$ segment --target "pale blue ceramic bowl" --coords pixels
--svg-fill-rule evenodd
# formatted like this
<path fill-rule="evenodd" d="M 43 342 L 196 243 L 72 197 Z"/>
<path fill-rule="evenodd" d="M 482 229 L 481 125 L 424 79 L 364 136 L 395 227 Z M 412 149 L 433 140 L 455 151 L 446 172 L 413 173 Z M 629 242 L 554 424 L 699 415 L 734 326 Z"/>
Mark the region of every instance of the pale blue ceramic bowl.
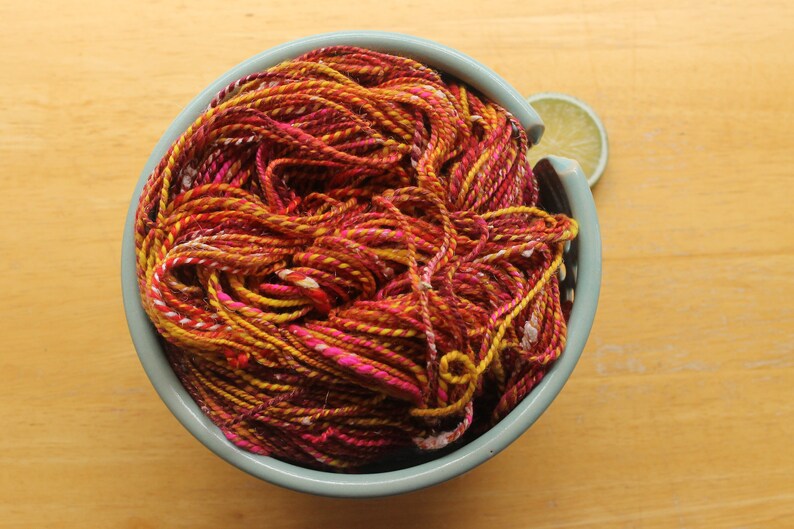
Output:
<path fill-rule="evenodd" d="M 585 177 L 577 164 L 569 160 L 551 157 L 539 163 L 542 197 L 545 207 L 572 214 L 580 223 L 580 233 L 567 255 L 567 296 L 574 289 L 575 295 L 568 327 L 568 341 L 564 352 L 539 385 L 505 418 L 485 434 L 431 461 L 425 459 L 396 470 L 351 474 L 341 474 L 308 469 L 268 457 L 254 455 L 231 444 L 201 411 L 182 386 L 169 365 L 157 334 L 141 306 L 135 271 L 134 226 L 135 211 L 145 180 L 173 142 L 202 112 L 215 94 L 232 81 L 320 47 L 343 44 L 363 47 L 411 57 L 460 79 L 512 112 L 523 125 L 532 141 L 537 143 L 543 132 L 543 124 L 524 97 L 493 71 L 464 54 L 432 41 L 401 34 L 365 31 L 348 31 L 313 36 L 290 42 L 260 53 L 231 69 L 199 94 L 175 119 L 155 147 L 141 173 L 131 201 L 123 236 L 121 276 L 125 309 L 130 332 L 141 362 L 156 391 L 177 419 L 198 439 L 216 454 L 235 466 L 266 481 L 295 490 L 320 495 L 343 497 L 370 497 L 392 495 L 431 486 L 461 475 L 489 459 L 513 442 L 537 420 L 560 391 L 573 370 L 583 350 L 595 316 L 601 276 L 601 246 L 598 222 L 592 196 Z"/>

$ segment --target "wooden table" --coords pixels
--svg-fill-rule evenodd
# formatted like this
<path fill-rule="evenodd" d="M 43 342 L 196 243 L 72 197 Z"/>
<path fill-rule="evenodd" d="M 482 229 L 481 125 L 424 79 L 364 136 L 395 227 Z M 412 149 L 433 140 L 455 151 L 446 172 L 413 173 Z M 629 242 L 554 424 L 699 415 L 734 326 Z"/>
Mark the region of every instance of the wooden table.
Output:
<path fill-rule="evenodd" d="M 751 528 L 794 527 L 794 234 L 794 5 L 790 2 L 605 1 L 595 8 L 578 1 L 408 1 L 396 6 L 377 1 L 208 3 L 79 1 L 0 2 L 0 273 L 2 349 L 0 360 L 0 527 L 60 527 L 164 528 L 169 527 L 316 527 Z M 211 454 L 178 424 L 155 394 L 139 364 L 126 329 L 120 294 L 119 259 L 123 220 L 137 175 L 159 135 L 194 94 L 235 63 L 278 43 L 312 33 L 355 27 L 401 31 L 438 40 L 487 63 L 526 94 L 548 90 L 568 92 L 588 101 L 601 115 L 610 135 L 611 160 L 595 192 L 603 232 L 604 276 L 599 313 L 583 358 L 561 396 L 528 433 L 492 461 L 461 478 L 429 490 L 390 499 L 357 502 L 317 498 L 282 490 L 242 473 Z"/>

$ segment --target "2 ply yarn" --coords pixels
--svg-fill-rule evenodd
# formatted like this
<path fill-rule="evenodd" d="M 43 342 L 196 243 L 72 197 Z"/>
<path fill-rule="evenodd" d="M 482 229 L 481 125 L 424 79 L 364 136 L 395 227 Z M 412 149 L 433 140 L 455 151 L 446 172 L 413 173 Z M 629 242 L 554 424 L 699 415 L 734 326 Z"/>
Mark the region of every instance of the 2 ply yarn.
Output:
<path fill-rule="evenodd" d="M 173 369 L 197 403 L 233 443 L 248 450 L 312 467 L 354 469 L 412 444 L 422 451 L 441 448 L 471 430 L 484 430 L 504 416 L 536 385 L 565 346 L 566 322 L 561 309 L 557 275 L 565 243 L 576 236 L 577 224 L 565 215 L 552 215 L 537 207 L 538 185 L 524 154 L 529 144 L 521 126 L 508 112 L 465 86 L 411 59 L 357 48 L 340 46 L 320 49 L 236 81 L 219 93 L 206 110 L 169 149 L 144 186 L 136 218 L 137 271 L 143 306 L 165 343 Z"/>

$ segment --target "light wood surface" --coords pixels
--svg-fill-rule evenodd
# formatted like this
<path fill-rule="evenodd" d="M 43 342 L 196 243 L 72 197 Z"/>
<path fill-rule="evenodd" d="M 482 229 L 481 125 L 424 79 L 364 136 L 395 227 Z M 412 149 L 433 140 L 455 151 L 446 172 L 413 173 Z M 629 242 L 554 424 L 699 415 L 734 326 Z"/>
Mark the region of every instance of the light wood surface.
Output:
<path fill-rule="evenodd" d="M 0 262 L 0 527 L 67 527 L 162 528 L 170 527 L 365 528 L 375 527 L 534 528 L 794 528 L 794 238 L 794 3 L 781 2 L 609 1 L 406 1 L 134 2 L 0 1 Z M 218 75 L 245 58 L 284 41 L 314 33 L 350 27 L 401 31 L 439 40 L 491 66 L 522 92 L 563 91 L 585 99 L 600 113 L 610 136 L 611 161 L 595 192 L 603 232 L 604 274 L 600 310 L 583 358 L 560 397 L 528 433 L 498 457 L 464 477 L 426 491 L 388 499 L 355 502 L 312 497 L 282 490 L 242 473 L 211 454 L 179 425 L 158 399 L 139 364 L 126 329 L 120 296 L 119 259 L 123 221 L 138 173 L 160 134 L 188 101 Z"/>

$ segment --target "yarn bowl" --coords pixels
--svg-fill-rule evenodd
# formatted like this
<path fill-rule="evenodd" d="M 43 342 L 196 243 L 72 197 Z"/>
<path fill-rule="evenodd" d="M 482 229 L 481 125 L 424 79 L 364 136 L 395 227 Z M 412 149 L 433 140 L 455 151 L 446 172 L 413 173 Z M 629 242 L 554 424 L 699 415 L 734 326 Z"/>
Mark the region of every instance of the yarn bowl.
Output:
<path fill-rule="evenodd" d="M 539 384 L 502 420 L 482 435 L 436 454 L 370 468 L 354 475 L 309 469 L 269 457 L 253 454 L 233 445 L 200 409 L 180 382 L 168 361 L 161 340 L 142 307 L 136 277 L 134 230 L 135 211 L 145 182 L 168 148 L 203 111 L 216 93 L 232 81 L 318 48 L 334 45 L 357 46 L 412 58 L 460 79 L 512 113 L 523 125 L 531 142 L 536 143 L 543 133 L 543 124 L 525 98 L 494 72 L 466 55 L 435 42 L 402 34 L 366 31 L 346 31 L 312 36 L 283 44 L 254 56 L 228 71 L 199 94 L 176 118 L 156 145 L 143 170 L 132 197 L 123 234 L 121 276 L 125 311 L 132 339 L 143 367 L 159 396 L 184 427 L 210 450 L 239 469 L 271 483 L 301 492 L 334 497 L 379 497 L 408 492 L 440 483 L 460 475 L 483 463 L 508 446 L 529 428 L 549 406 L 571 374 L 583 350 L 595 316 L 601 277 L 601 244 L 596 210 L 585 176 L 575 161 L 549 156 L 534 168 L 539 178 L 541 204 L 548 210 L 573 216 L 579 223 L 580 233 L 565 254 L 566 276 L 561 282 L 561 295 L 573 302 L 568 323 L 567 343 L 563 353 Z"/>

